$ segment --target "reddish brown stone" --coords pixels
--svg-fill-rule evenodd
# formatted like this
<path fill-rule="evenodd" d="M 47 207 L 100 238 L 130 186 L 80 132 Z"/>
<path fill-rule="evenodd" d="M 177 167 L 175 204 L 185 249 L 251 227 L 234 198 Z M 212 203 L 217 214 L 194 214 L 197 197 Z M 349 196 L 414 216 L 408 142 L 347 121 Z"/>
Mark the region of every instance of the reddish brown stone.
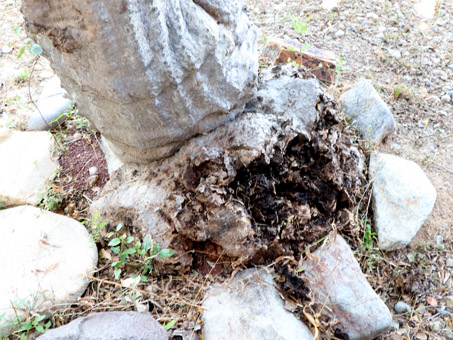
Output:
<path fill-rule="evenodd" d="M 334 83 L 336 76 L 336 57 L 332 52 L 318 49 L 309 46 L 307 47 L 296 41 L 291 40 L 273 39 L 268 41 L 264 51 L 264 57 L 270 59 L 270 61 L 276 64 L 282 64 L 292 62 L 302 65 L 310 69 L 311 71 L 319 80 Z"/>

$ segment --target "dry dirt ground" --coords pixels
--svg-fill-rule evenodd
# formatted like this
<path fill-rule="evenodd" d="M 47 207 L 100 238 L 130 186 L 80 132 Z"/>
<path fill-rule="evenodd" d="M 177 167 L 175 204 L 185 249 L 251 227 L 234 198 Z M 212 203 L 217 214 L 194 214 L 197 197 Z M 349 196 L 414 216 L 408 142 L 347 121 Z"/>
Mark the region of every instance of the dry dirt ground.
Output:
<path fill-rule="evenodd" d="M 375 248 L 355 247 L 356 254 L 369 281 L 391 309 L 397 301 L 406 301 L 412 308 L 412 313 L 395 315 L 395 329 L 382 339 L 438 339 L 453 338 L 453 289 L 452 268 L 446 266 L 447 261 L 453 262 L 453 108 L 453 101 L 445 104 L 441 98 L 449 91 L 453 91 L 453 0 L 394 1 L 380 0 L 358 1 L 343 1 L 327 0 L 319 1 L 279 1 L 247 0 L 247 6 L 251 17 L 267 40 L 273 37 L 295 39 L 321 49 L 332 51 L 337 55 L 340 66 L 336 83 L 325 87 L 336 99 L 360 77 L 369 78 L 391 109 L 398 124 L 398 129 L 378 150 L 416 161 L 425 171 L 437 190 L 438 196 L 433 212 L 411 244 L 399 252 L 383 253 Z M 100 263 L 100 270 L 84 298 L 74 307 L 53 320 L 56 327 L 91 311 L 148 307 L 162 324 L 176 319 L 178 326 L 187 321 L 198 322 L 199 306 L 204 288 L 212 279 L 209 275 L 203 278 L 193 275 L 166 278 L 145 287 L 133 296 L 124 288 L 124 284 L 114 280 L 109 260 L 110 253 L 106 251 Z M 21 116 L 34 110 L 28 94 L 28 83 L 34 60 L 27 51 L 18 59 L 21 50 L 27 43 L 19 10 L 20 0 L 0 0 L 0 118 L 6 120 L 9 127 L 19 129 L 23 127 Z M 42 90 L 44 81 L 54 75 L 45 59 L 41 58 L 37 62 L 30 83 L 31 96 L 36 100 Z M 65 211 L 76 218 L 85 216 L 76 205 Z M 84 127 L 81 131 L 84 138 L 94 142 L 97 138 Z"/>

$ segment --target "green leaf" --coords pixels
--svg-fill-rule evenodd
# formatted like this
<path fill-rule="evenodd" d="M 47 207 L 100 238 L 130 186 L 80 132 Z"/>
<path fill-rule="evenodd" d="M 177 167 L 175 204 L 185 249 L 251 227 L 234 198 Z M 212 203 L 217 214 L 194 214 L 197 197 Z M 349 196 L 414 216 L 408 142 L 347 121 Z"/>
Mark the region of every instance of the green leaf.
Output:
<path fill-rule="evenodd" d="M 163 328 L 168 331 L 170 329 L 176 324 L 176 320 L 173 320 L 168 323 L 164 323 Z"/>
<path fill-rule="evenodd" d="M 415 261 L 415 257 L 414 253 L 409 253 L 408 252 L 407 257 L 410 263 L 414 263 Z"/>
<path fill-rule="evenodd" d="M 36 325 L 36 330 L 41 333 L 44 333 L 45 332 L 45 328 L 44 330 L 43 326 L 39 325 L 37 327 Z"/>
<path fill-rule="evenodd" d="M 26 48 L 26 46 L 23 46 L 20 51 L 17 57 L 17 59 L 20 59 L 22 56 Z"/>
<path fill-rule="evenodd" d="M 37 317 L 34 319 L 34 322 L 38 323 L 46 318 L 46 315 L 41 315 Z"/>
<path fill-rule="evenodd" d="M 122 223 L 121 221 L 117 226 L 115 230 L 118 232 L 124 225 L 123 221 Z"/>
<path fill-rule="evenodd" d="M 115 270 L 114 273 L 115 279 L 118 280 L 122 270 L 119 268 Z"/>
<path fill-rule="evenodd" d="M 33 44 L 30 49 L 31 50 L 29 50 L 31 54 L 35 56 L 39 56 L 43 51 L 42 47 L 38 44 Z"/>
<path fill-rule="evenodd" d="M 136 249 L 134 248 L 130 248 L 126 250 L 121 254 L 127 255 L 130 255 L 136 253 Z"/>
<path fill-rule="evenodd" d="M 140 282 L 143 282 L 146 283 L 150 281 L 145 277 L 147 276 L 143 276 L 140 278 Z"/>
<path fill-rule="evenodd" d="M 113 239 L 109 242 L 108 246 L 113 247 L 118 245 L 122 242 L 121 241 L 119 238 L 115 238 Z"/>
<path fill-rule="evenodd" d="M 175 254 L 176 253 L 168 249 L 163 249 L 158 253 L 159 257 L 164 258 L 168 258 Z"/>
<path fill-rule="evenodd" d="M 134 241 L 134 237 L 130 236 L 128 238 L 127 236 L 126 243 L 128 244 Z"/>
<path fill-rule="evenodd" d="M 120 247 L 112 247 L 111 249 L 114 254 L 119 254 L 120 250 Z"/>

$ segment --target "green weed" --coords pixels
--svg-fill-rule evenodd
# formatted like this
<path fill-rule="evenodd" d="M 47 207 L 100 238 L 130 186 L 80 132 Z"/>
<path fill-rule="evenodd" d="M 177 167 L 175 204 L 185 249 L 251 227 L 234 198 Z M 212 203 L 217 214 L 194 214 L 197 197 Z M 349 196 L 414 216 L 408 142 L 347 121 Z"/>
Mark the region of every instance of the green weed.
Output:
<path fill-rule="evenodd" d="M 1 332 L 1 328 L 13 328 L 14 330 L 10 337 L 8 339 L 14 338 L 22 340 L 28 340 L 32 333 L 38 332 L 40 333 L 44 333 L 50 328 L 51 324 L 50 320 L 45 323 L 46 315 L 36 315 L 24 318 L 17 315 L 17 312 L 16 315 L 11 321 L 0 324 L 0 334 Z M 13 301 L 12 304 L 15 311 L 27 309 L 23 301 Z M 0 317 L 0 321 L 3 319 L 6 313 L 3 313 Z"/>
<path fill-rule="evenodd" d="M 140 281 L 147 282 L 146 275 L 152 272 L 154 268 L 154 261 L 155 257 L 168 258 L 175 254 L 174 252 L 168 249 L 161 249 L 159 244 L 153 242 L 153 241 L 149 235 L 143 242 L 138 241 L 134 243 L 135 238 L 125 233 L 112 239 L 108 244 L 114 254 L 118 255 L 118 260 L 112 263 L 112 267 L 114 268 L 114 277 L 118 280 L 125 266 L 130 266 L 139 271 L 131 277 L 136 278 L 140 276 Z M 124 225 L 121 223 L 116 227 L 115 232 L 110 233 L 109 237 L 117 235 Z"/>
<path fill-rule="evenodd" d="M 303 20 L 291 14 L 289 17 L 291 21 L 293 29 L 299 34 L 309 33 L 308 32 L 308 22 L 311 20 L 312 16 L 310 16 Z"/>
<path fill-rule="evenodd" d="M 30 73 L 27 71 L 25 71 L 21 73 L 14 78 L 14 82 L 17 84 L 20 84 L 26 82 L 30 77 Z"/>

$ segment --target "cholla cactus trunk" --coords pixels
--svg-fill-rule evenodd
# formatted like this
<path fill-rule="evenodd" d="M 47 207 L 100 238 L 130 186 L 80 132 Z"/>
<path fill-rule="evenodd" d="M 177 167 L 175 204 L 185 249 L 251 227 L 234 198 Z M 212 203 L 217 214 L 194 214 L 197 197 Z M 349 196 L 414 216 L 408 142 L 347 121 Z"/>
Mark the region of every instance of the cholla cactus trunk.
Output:
<path fill-rule="evenodd" d="M 107 139 L 118 157 L 125 162 L 144 163 L 169 156 L 194 135 L 211 130 L 234 118 L 254 96 L 258 69 L 256 45 L 257 32 L 244 11 L 243 1 L 219 0 L 194 0 L 190 1 L 172 0 L 22 0 L 22 7 L 26 30 L 33 39 L 43 47 L 44 53 L 62 81 L 62 85 L 74 99 L 82 115 L 86 116 Z"/>

